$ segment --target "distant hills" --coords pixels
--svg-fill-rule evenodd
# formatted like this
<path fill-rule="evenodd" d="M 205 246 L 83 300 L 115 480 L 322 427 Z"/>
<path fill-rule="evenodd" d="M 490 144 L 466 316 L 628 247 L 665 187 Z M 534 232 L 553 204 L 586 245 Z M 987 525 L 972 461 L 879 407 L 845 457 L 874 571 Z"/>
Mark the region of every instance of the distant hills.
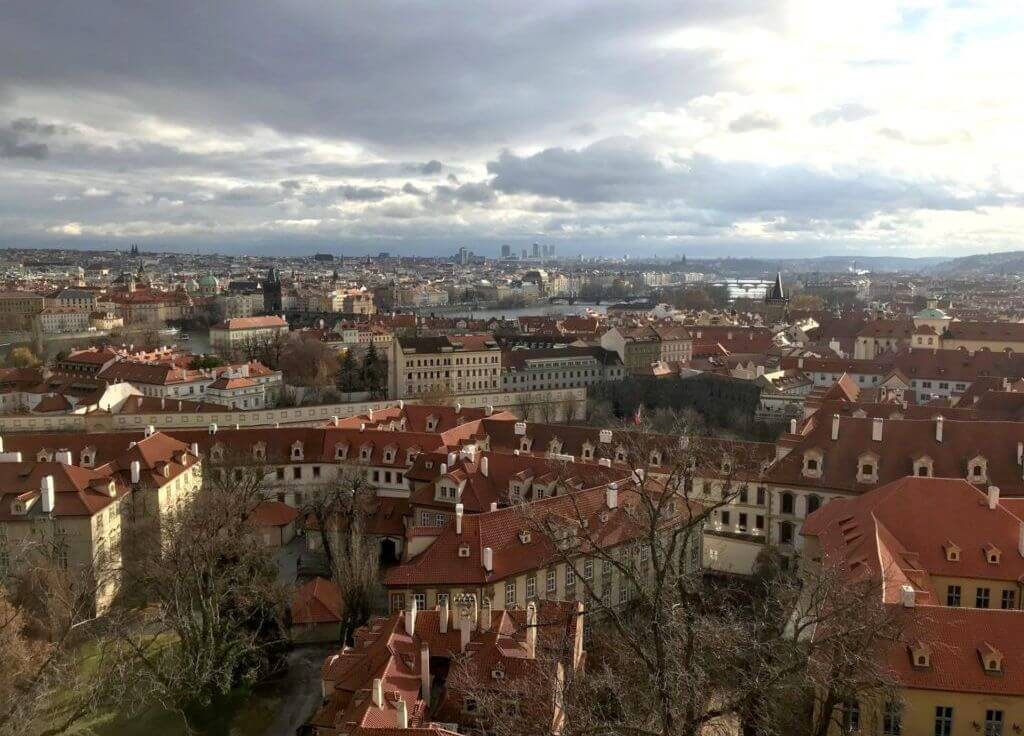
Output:
<path fill-rule="evenodd" d="M 927 269 L 928 273 L 941 276 L 960 275 L 981 275 L 997 273 L 1003 275 L 1018 273 L 1024 274 L 1024 251 L 1011 251 L 968 256 L 946 260 Z"/>

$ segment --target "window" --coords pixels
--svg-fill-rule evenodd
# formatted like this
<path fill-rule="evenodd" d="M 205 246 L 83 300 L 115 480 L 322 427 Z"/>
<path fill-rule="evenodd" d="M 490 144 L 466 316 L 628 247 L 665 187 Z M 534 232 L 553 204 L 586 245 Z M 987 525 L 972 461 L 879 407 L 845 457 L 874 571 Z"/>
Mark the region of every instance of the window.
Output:
<path fill-rule="evenodd" d="M 731 516 L 729 511 L 724 511 L 724 510 L 720 512 L 721 523 L 723 527 L 729 527 L 731 520 Z"/>
<path fill-rule="evenodd" d="M 556 592 L 556 572 L 554 568 L 551 568 L 546 571 L 546 593 L 553 596 Z"/>
<path fill-rule="evenodd" d="M 414 593 L 412 598 L 417 610 L 424 610 L 426 607 L 426 597 L 424 593 Z"/>
<path fill-rule="evenodd" d="M 764 506 L 766 501 L 766 489 L 760 486 L 757 490 L 757 505 Z"/>
<path fill-rule="evenodd" d="M 276 469 L 276 476 L 278 480 L 285 480 L 285 470 L 282 466 Z"/>
<path fill-rule="evenodd" d="M 393 612 L 405 610 L 405 598 L 403 593 L 393 593 L 391 596 L 391 611 Z"/>
<path fill-rule="evenodd" d="M 791 544 L 793 540 L 793 525 L 788 522 L 784 522 L 779 525 L 779 541 L 783 544 Z"/>
<path fill-rule="evenodd" d="M 781 513 L 786 514 L 792 514 L 794 511 L 794 498 L 792 494 L 788 492 L 781 494 Z"/>
<path fill-rule="evenodd" d="M 976 588 L 976 597 L 975 608 L 989 608 L 990 592 L 990 588 Z"/>
<path fill-rule="evenodd" d="M 589 580 L 593 579 L 593 573 L 594 563 L 592 558 L 588 558 L 584 560 L 583 571 L 583 575 L 584 579 Z"/>
<path fill-rule="evenodd" d="M 568 593 L 568 590 L 575 587 L 576 577 L 576 572 L 573 564 L 570 563 L 565 566 L 565 586 Z"/>
<path fill-rule="evenodd" d="M 1016 608 L 1015 591 L 1011 589 L 1005 589 L 1002 591 L 1001 608 L 1004 610 L 1012 610 Z"/>
<path fill-rule="evenodd" d="M 516 604 L 516 583 L 513 579 L 512 581 L 507 581 L 505 587 L 505 608 L 513 608 Z"/>
<path fill-rule="evenodd" d="M 529 575 L 526 579 L 526 595 L 527 599 L 532 599 L 536 598 L 536 575 Z"/>
<path fill-rule="evenodd" d="M 759 530 L 763 530 L 765 523 L 765 516 L 760 514 L 755 517 L 755 528 Z"/>
<path fill-rule="evenodd" d="M 738 515 L 739 519 L 739 527 L 741 531 L 746 531 L 747 527 L 748 519 L 748 515 L 745 513 L 741 513 Z"/>
<path fill-rule="evenodd" d="M 850 734 L 860 732 L 860 710 L 858 701 L 852 701 L 844 705 L 843 712 L 843 733 Z"/>
<path fill-rule="evenodd" d="M 902 732 L 902 709 L 900 703 L 888 702 L 887 701 L 883 715 L 883 725 L 882 732 L 883 736 L 901 736 Z"/>
<path fill-rule="evenodd" d="M 958 607 L 961 605 L 961 585 L 949 585 L 947 588 L 947 606 Z"/>
<path fill-rule="evenodd" d="M 953 714 L 953 708 L 949 706 L 936 706 L 935 713 L 934 736 L 952 736 Z"/>
<path fill-rule="evenodd" d="M 819 509 L 821 505 L 821 499 L 816 495 L 810 495 L 807 499 L 807 515 L 813 513 Z"/>
<path fill-rule="evenodd" d="M 984 736 L 1002 736 L 1003 732 L 1003 711 L 994 709 L 987 709 L 986 714 L 984 728 Z"/>
<path fill-rule="evenodd" d="M 321 474 L 321 467 L 319 466 L 313 466 L 312 470 L 313 472 L 313 478 L 316 479 L 320 478 Z"/>
<path fill-rule="evenodd" d="M 293 479 L 300 480 L 302 476 L 302 468 L 298 466 L 293 467 Z"/>

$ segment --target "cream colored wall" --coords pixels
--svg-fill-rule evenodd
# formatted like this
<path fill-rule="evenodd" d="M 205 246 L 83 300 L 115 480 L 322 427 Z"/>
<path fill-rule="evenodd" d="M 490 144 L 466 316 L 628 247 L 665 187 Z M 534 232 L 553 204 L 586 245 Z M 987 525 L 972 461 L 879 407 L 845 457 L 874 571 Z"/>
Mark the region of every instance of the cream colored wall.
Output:
<path fill-rule="evenodd" d="M 1018 725 L 1024 730 L 1024 697 L 1007 697 L 990 695 L 904 688 L 900 692 L 902 703 L 902 735 L 907 736 L 931 736 L 935 730 L 935 713 L 937 707 L 953 707 L 952 736 L 973 736 L 984 733 L 986 710 L 1003 710 L 1003 736 L 1011 736 L 1017 732 L 1013 725 Z M 882 706 L 870 704 L 861 704 L 861 735 L 882 734 Z M 834 736 L 847 736 L 834 723 L 829 733 Z M 975 730 L 974 723 L 980 727 Z"/>
<path fill-rule="evenodd" d="M 990 588 L 989 608 L 997 609 L 1001 608 L 1002 590 L 1009 590 L 1014 591 L 1015 601 L 1015 608 L 1021 608 L 1021 587 L 1018 583 L 999 580 L 959 577 L 943 577 L 932 575 L 931 579 L 936 596 L 936 603 L 940 605 L 946 605 L 947 588 L 951 585 L 961 585 L 961 607 L 975 607 L 976 593 L 978 588 Z"/>

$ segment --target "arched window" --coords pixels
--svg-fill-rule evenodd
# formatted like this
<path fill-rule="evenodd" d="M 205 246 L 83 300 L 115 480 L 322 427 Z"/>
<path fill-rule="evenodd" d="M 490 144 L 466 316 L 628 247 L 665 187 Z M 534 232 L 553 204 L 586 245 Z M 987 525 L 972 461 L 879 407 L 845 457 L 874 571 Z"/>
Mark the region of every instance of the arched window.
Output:
<path fill-rule="evenodd" d="M 807 514 L 809 515 L 813 513 L 818 510 L 821 506 L 821 498 L 818 496 L 813 494 L 807 497 Z"/>
<path fill-rule="evenodd" d="M 780 497 L 780 501 L 781 513 L 786 514 L 794 514 L 794 498 L 792 493 L 788 492 L 783 492 Z"/>

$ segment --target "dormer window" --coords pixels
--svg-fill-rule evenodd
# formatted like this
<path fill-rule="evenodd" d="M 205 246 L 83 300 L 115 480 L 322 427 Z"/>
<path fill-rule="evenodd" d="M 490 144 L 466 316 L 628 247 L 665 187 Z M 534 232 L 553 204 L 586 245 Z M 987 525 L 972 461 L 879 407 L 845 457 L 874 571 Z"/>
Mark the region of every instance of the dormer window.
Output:
<path fill-rule="evenodd" d="M 470 555 L 470 548 L 468 544 L 461 544 L 458 548 L 458 556 L 461 558 L 468 558 Z"/>
<path fill-rule="evenodd" d="M 211 460 L 215 462 L 221 462 L 224 457 L 224 449 L 222 445 L 218 444 L 211 448 L 210 454 Z"/>
<path fill-rule="evenodd" d="M 661 465 L 662 453 L 658 450 L 652 450 L 649 456 L 649 464 L 656 466 Z"/>
<path fill-rule="evenodd" d="M 90 468 L 94 466 L 95 463 L 96 451 L 94 447 L 89 447 L 82 450 L 80 464 L 84 467 Z"/>
<path fill-rule="evenodd" d="M 858 457 L 857 482 L 862 483 L 876 483 L 878 480 L 878 469 L 879 457 L 873 453 L 864 453 Z"/>
<path fill-rule="evenodd" d="M 1002 663 L 1003 657 L 1002 653 L 988 642 L 984 642 L 978 649 L 979 656 L 980 656 L 985 673 L 995 675 L 1002 674 Z"/>
<path fill-rule="evenodd" d="M 804 452 L 803 463 L 802 473 L 805 477 L 818 478 L 822 477 L 823 459 L 823 455 L 820 450 L 815 449 Z"/>
<path fill-rule="evenodd" d="M 563 446 L 561 441 L 557 438 L 553 438 L 549 443 L 548 449 L 549 453 L 554 454 L 560 454 Z"/>
<path fill-rule="evenodd" d="M 430 414 L 426 419 L 426 423 L 425 427 L 427 432 L 432 432 L 436 429 L 438 422 L 438 418 L 434 415 Z"/>
<path fill-rule="evenodd" d="M 385 448 L 384 455 L 384 463 L 393 463 L 396 452 L 396 448 L 392 447 L 387 447 L 389 448 Z"/>
<path fill-rule="evenodd" d="M 914 463 L 914 475 L 920 477 L 932 477 L 933 473 L 933 460 L 928 456 L 923 456 L 916 459 Z"/>
<path fill-rule="evenodd" d="M 53 458 L 53 453 L 48 450 L 44 448 L 39 451 L 36 456 L 37 462 L 52 462 Z"/>
<path fill-rule="evenodd" d="M 947 561 L 954 562 L 960 562 L 961 550 L 953 541 L 947 541 L 944 546 L 945 557 Z"/>
<path fill-rule="evenodd" d="M 615 461 L 618 463 L 622 463 L 626 462 L 627 454 L 625 448 L 620 445 L 615 450 Z"/>
<path fill-rule="evenodd" d="M 369 461 L 371 456 L 372 450 L 372 446 L 365 445 L 360 448 L 360 461 Z"/>
<path fill-rule="evenodd" d="M 296 441 L 291 447 L 290 457 L 294 461 L 298 460 L 299 461 L 303 460 L 303 443 L 300 441 Z"/>
<path fill-rule="evenodd" d="M 990 564 L 999 564 L 1001 556 L 1001 551 L 991 543 L 985 546 L 984 551 L 986 561 Z"/>
<path fill-rule="evenodd" d="M 978 456 L 969 460 L 968 467 L 968 481 L 972 483 L 983 483 L 987 482 L 987 461 L 983 456 Z"/>
<path fill-rule="evenodd" d="M 518 535 L 519 541 L 523 544 L 529 544 L 531 540 L 531 534 L 529 530 L 521 530 Z"/>
<path fill-rule="evenodd" d="M 256 461 L 264 461 L 266 458 L 266 445 L 261 442 L 254 445 L 253 450 L 253 456 Z"/>
<path fill-rule="evenodd" d="M 406 454 L 406 464 L 411 465 L 416 457 L 419 453 L 419 449 L 414 447 L 407 449 Z"/>
<path fill-rule="evenodd" d="M 520 451 L 529 452 L 532 446 L 532 439 L 528 437 L 523 436 L 520 441 Z"/>
<path fill-rule="evenodd" d="M 348 445 L 345 443 L 338 443 L 335 447 L 335 460 L 343 460 L 347 457 Z"/>
<path fill-rule="evenodd" d="M 594 456 L 594 447 L 588 442 L 582 446 L 582 458 L 586 460 L 592 460 Z"/>
<path fill-rule="evenodd" d="M 916 669 L 927 669 L 931 667 L 931 648 L 928 643 L 921 641 L 915 641 L 908 646 L 911 657 L 912 666 Z"/>

